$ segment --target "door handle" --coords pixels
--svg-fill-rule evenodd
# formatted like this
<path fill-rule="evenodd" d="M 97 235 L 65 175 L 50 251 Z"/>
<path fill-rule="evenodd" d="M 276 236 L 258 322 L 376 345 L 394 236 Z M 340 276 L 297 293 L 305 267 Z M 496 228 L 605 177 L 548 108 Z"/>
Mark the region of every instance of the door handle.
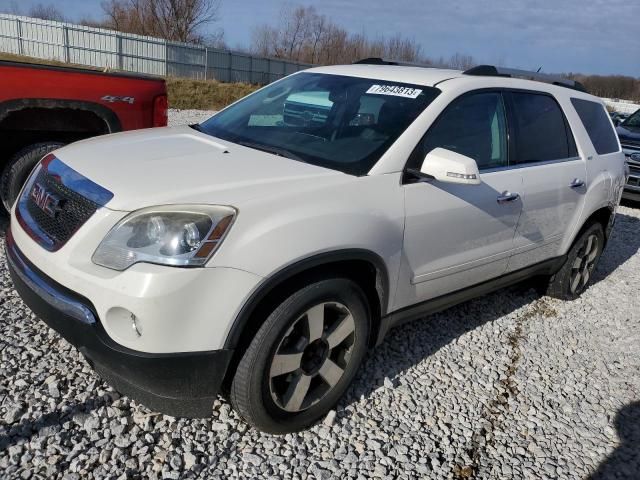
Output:
<path fill-rule="evenodd" d="M 576 178 L 569 184 L 570 188 L 579 188 L 584 186 L 585 184 L 585 182 L 577 178 Z"/>
<path fill-rule="evenodd" d="M 518 193 L 513 193 L 506 191 L 505 191 L 497 197 L 497 201 L 500 205 L 501 204 L 514 201 L 518 199 L 520 197 Z"/>

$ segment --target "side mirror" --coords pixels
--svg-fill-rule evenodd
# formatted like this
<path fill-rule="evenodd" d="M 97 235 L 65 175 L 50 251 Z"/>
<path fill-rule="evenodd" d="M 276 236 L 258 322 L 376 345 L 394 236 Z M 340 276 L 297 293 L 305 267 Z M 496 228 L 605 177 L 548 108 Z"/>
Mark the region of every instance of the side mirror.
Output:
<path fill-rule="evenodd" d="M 438 181 L 450 183 L 473 185 L 480 185 L 481 183 L 479 170 L 476 161 L 471 158 L 443 148 L 436 148 L 427 154 L 420 170 L 421 174 L 431 177 Z"/>

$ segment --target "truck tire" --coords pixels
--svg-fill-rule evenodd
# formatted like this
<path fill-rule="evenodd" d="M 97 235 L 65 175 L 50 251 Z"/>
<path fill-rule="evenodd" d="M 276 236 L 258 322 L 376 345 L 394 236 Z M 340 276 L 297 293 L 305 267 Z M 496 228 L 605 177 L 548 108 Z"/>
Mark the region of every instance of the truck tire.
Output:
<path fill-rule="evenodd" d="M 17 152 L 9 161 L 6 165 L 0 178 L 0 195 L 3 205 L 7 212 L 10 212 L 12 207 L 29 175 L 37 163 L 46 155 L 52 151 L 64 145 L 63 143 L 50 141 L 30 145 Z"/>
<path fill-rule="evenodd" d="M 314 423 L 327 414 L 343 394 L 353 379 L 367 349 L 370 315 L 365 295 L 356 283 L 346 278 L 331 278 L 315 282 L 303 287 L 285 300 L 270 314 L 253 339 L 238 365 L 232 382 L 230 399 L 235 409 L 250 425 L 268 433 L 279 434 L 298 431 Z"/>
<path fill-rule="evenodd" d="M 546 292 L 548 296 L 564 300 L 573 300 L 579 297 L 587 287 L 604 248 L 605 237 L 603 228 L 600 223 L 592 223 L 583 230 L 568 252 L 566 261 L 560 269 L 550 280 Z"/>

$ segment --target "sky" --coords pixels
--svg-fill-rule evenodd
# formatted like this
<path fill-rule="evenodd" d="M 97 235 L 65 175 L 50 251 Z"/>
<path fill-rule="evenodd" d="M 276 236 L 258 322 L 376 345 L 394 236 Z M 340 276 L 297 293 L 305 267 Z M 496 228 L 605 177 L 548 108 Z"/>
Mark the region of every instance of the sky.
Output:
<path fill-rule="evenodd" d="M 640 77 L 640 0 L 367 0 L 294 0 L 288 4 L 314 5 L 318 10 L 349 31 L 365 33 L 371 37 L 401 33 L 421 44 L 423 53 L 432 58 L 448 57 L 457 52 L 472 55 L 477 62 L 519 68 L 541 70 L 549 73 L 576 72 L 595 74 L 622 74 Z M 284 3 L 279 0 L 222 0 L 219 26 L 224 30 L 226 42 L 232 47 L 249 47 L 253 27 L 265 23 L 276 24 Z M 70 18 L 90 17 L 99 18 L 102 14 L 99 0 L 0 0 L 0 11 L 7 11 L 13 2 L 26 12 L 32 4 L 53 3 Z"/>

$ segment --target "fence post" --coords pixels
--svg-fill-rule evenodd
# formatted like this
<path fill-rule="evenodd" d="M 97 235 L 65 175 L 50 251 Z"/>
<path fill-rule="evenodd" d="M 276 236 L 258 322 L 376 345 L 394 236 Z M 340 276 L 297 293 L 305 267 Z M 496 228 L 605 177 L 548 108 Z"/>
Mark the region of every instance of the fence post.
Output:
<path fill-rule="evenodd" d="M 117 66 L 118 70 L 124 70 L 123 48 L 123 39 L 122 35 L 118 34 L 116 34 L 117 52 Z"/>
<path fill-rule="evenodd" d="M 18 46 L 18 51 L 19 55 L 23 55 L 24 53 L 23 41 L 22 34 L 22 23 L 20 19 L 16 19 L 17 30 Z"/>
<path fill-rule="evenodd" d="M 67 26 L 63 26 L 63 41 L 64 55 L 65 61 L 66 63 L 70 63 L 70 55 L 69 34 L 69 30 Z"/>
<path fill-rule="evenodd" d="M 271 59 L 269 58 L 267 58 L 267 71 L 265 76 L 263 73 L 263 82 L 265 85 L 271 83 Z"/>
<path fill-rule="evenodd" d="M 166 40 L 164 41 L 165 51 L 165 77 L 168 77 L 169 72 L 168 65 L 169 60 L 168 58 L 169 54 L 168 41 Z"/>
<path fill-rule="evenodd" d="M 229 59 L 228 64 L 228 82 L 233 82 L 232 65 L 232 57 L 233 55 L 231 51 L 229 51 L 228 54 Z"/>
<path fill-rule="evenodd" d="M 205 51 L 204 58 L 204 80 L 207 80 L 208 74 L 208 49 L 206 46 L 204 50 Z"/>

